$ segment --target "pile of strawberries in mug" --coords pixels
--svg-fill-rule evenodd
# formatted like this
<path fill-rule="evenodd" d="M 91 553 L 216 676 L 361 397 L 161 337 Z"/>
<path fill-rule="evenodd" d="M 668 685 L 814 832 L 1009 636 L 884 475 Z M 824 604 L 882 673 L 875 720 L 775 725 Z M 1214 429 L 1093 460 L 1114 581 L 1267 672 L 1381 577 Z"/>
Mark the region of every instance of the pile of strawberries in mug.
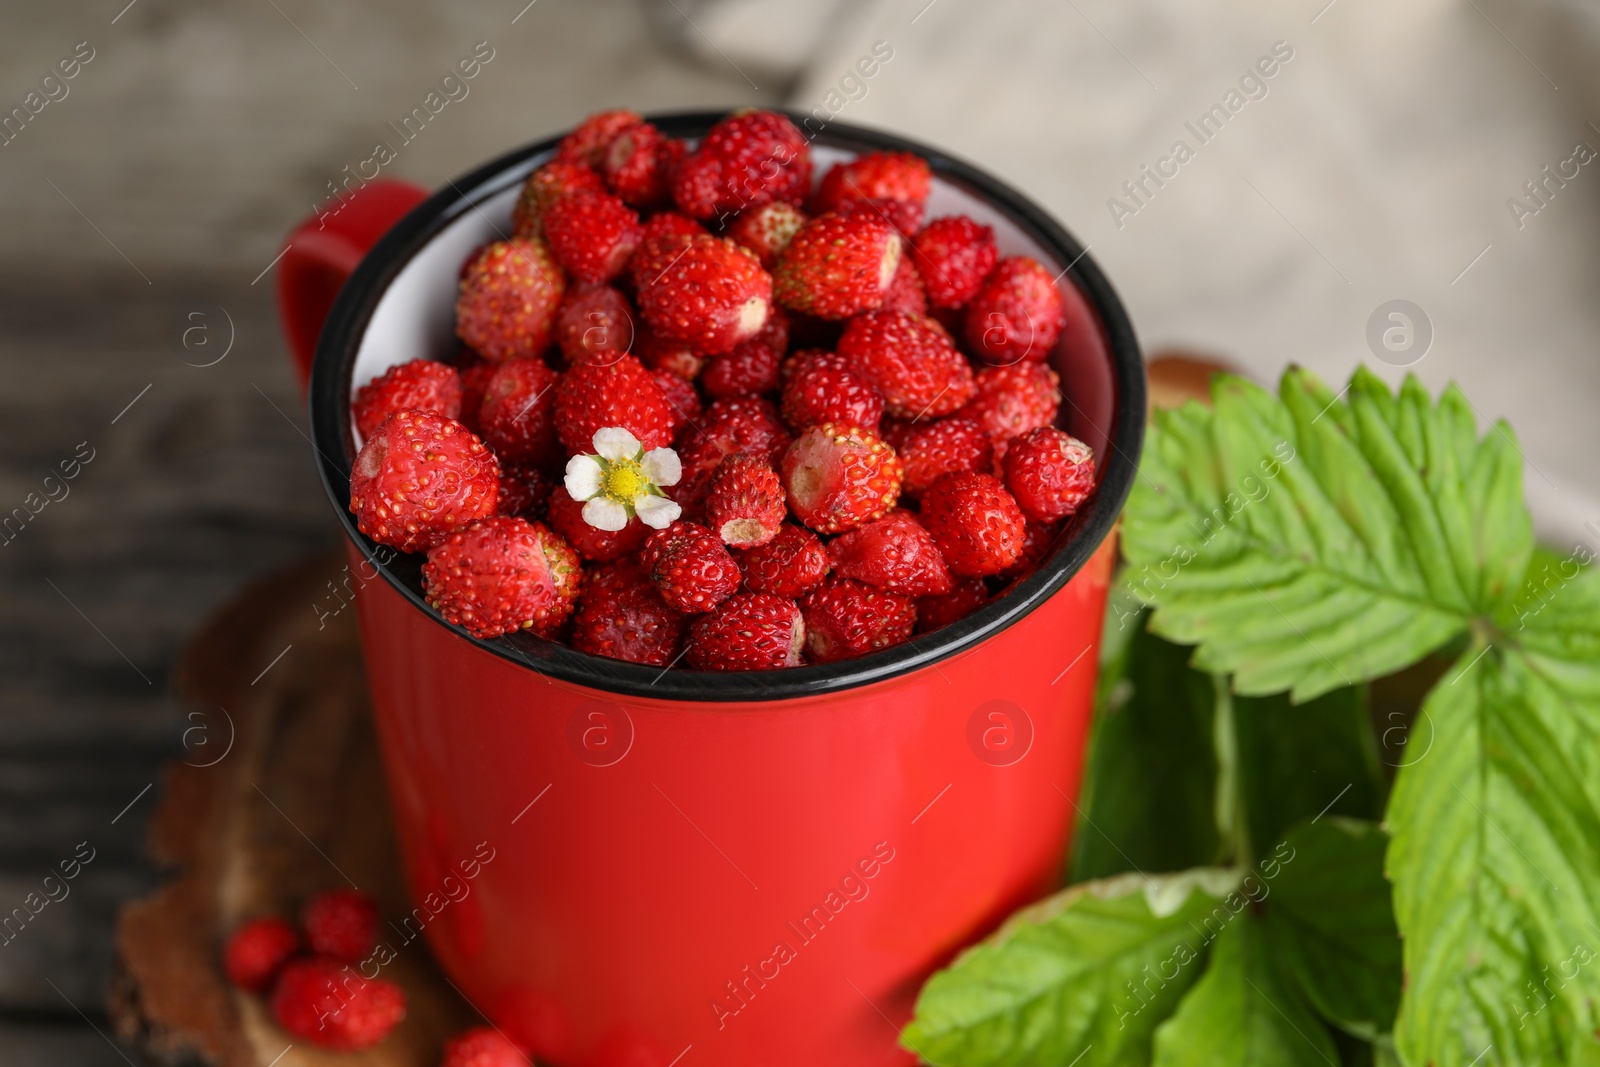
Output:
<path fill-rule="evenodd" d="M 627 110 L 588 117 L 528 179 L 514 208 L 512 236 L 478 249 L 462 269 L 455 315 L 462 349 L 451 361 L 417 360 L 395 366 L 356 393 L 352 418 L 364 443 L 352 469 L 350 506 L 364 535 L 400 551 L 427 553 L 422 572 L 427 601 L 447 620 L 484 639 L 523 629 L 601 657 L 703 670 L 767 669 L 838 660 L 887 648 L 972 613 L 1034 567 L 1095 484 L 1091 449 L 1055 426 L 1062 394 L 1049 362 L 1070 311 L 1050 270 L 1029 256 L 1000 257 L 992 229 L 960 214 L 923 221 L 932 180 L 928 162 L 911 152 L 875 151 L 835 165 L 814 186 L 809 142 L 784 115 L 751 109 L 726 116 L 693 149 Z"/>

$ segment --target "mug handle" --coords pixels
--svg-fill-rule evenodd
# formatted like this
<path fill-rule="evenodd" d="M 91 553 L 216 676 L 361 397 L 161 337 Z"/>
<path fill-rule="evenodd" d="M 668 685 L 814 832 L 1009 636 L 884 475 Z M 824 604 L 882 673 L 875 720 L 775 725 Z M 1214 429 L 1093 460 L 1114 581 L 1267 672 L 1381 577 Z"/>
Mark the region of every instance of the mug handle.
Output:
<path fill-rule="evenodd" d="M 338 292 L 364 256 L 399 219 L 428 197 L 429 191 L 407 182 L 379 178 L 344 196 L 335 210 L 306 218 L 290 233 L 279 264 L 277 290 L 280 319 L 302 390 L 306 389 L 318 337 Z"/>

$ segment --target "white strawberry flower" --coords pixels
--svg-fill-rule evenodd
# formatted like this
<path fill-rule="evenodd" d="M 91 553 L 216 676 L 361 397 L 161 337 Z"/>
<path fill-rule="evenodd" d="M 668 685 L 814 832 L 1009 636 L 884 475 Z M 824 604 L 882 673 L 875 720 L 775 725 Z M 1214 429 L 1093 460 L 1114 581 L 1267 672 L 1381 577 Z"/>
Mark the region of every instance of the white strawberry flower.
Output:
<path fill-rule="evenodd" d="M 671 448 L 658 448 L 646 451 L 636 437 L 623 427 L 606 427 L 595 432 L 592 441 L 596 453 L 575 455 L 568 462 L 563 483 L 572 499 L 584 502 L 582 517 L 591 527 L 610 532 L 621 531 L 635 514 L 646 525 L 663 530 L 681 515 L 681 507 L 663 494 L 661 487 L 677 484 L 682 472 L 680 459 Z"/>

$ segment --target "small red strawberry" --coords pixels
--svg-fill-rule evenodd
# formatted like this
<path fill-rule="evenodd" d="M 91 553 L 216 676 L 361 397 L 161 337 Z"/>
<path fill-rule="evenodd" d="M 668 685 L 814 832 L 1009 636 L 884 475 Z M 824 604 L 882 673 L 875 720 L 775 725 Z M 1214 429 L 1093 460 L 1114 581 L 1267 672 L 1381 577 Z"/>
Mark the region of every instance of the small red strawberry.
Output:
<path fill-rule="evenodd" d="M 772 280 L 753 253 L 725 239 L 706 235 L 690 238 L 655 277 L 638 279 L 638 299 L 641 315 L 662 338 L 687 343 L 706 355 L 730 350 L 739 343 L 760 333 L 769 320 L 772 304 Z"/>
<path fill-rule="evenodd" d="M 281 918 L 267 917 L 248 921 L 236 928 L 225 944 L 223 955 L 225 974 L 233 984 L 250 992 L 261 993 L 267 989 L 286 962 L 298 954 L 300 949 L 300 938 L 292 926 Z"/>
<path fill-rule="evenodd" d="M 626 109 L 614 109 L 590 114 L 562 140 L 557 149 L 557 158 L 569 160 L 597 169 L 601 166 L 608 148 L 618 137 L 643 123 L 643 117 L 636 112 Z"/>
<path fill-rule="evenodd" d="M 708 526 L 731 548 L 748 548 L 764 544 L 776 535 L 786 516 L 785 495 L 779 477 L 764 458 L 746 453 L 736 453 L 725 458 L 713 472 L 705 509 Z"/>
<path fill-rule="evenodd" d="M 676 262 L 677 258 L 688 243 L 697 236 L 707 236 L 706 230 L 698 223 L 674 212 L 659 212 L 642 225 L 640 242 L 626 272 L 635 290 L 655 280 Z"/>
<path fill-rule="evenodd" d="M 593 570 L 585 584 L 574 620 L 572 646 L 589 654 L 665 668 L 677 659 L 687 627 L 687 617 L 665 603 L 652 580 L 636 559 L 622 559 Z"/>
<path fill-rule="evenodd" d="M 855 372 L 845 358 L 835 353 L 821 350 L 807 350 L 795 354 L 784 365 L 785 378 L 782 396 L 782 414 L 785 422 L 797 431 L 825 422 L 857 426 L 875 433 L 883 414 L 883 397 L 863 377 Z"/>
<path fill-rule="evenodd" d="M 633 309 L 626 297 L 613 287 L 584 285 L 571 288 L 558 312 L 554 331 L 556 340 L 568 364 L 610 362 L 633 349 L 635 336 Z"/>
<path fill-rule="evenodd" d="M 611 193 L 581 191 L 559 198 L 546 208 L 543 220 L 545 236 L 557 260 L 579 281 L 596 284 L 606 282 L 623 271 L 638 246 L 642 233 L 637 213 Z"/>
<path fill-rule="evenodd" d="M 920 316 L 928 313 L 929 305 L 923 282 L 910 254 L 902 254 L 890 287 L 879 310 L 904 312 Z"/>
<path fill-rule="evenodd" d="M 763 267 L 770 271 L 795 235 L 809 219 L 797 208 L 787 202 L 775 201 L 740 213 L 727 232 L 728 237 L 757 255 Z"/>
<path fill-rule="evenodd" d="M 440 1067 L 528 1067 L 529 1060 L 516 1045 L 494 1028 L 486 1026 L 469 1029 L 445 1041 Z"/>
<path fill-rule="evenodd" d="M 582 575 L 578 554 L 542 523 L 532 523 L 516 518 L 501 517 L 484 520 L 456 533 L 431 550 L 422 569 L 423 586 L 430 605 L 448 621 L 483 639 L 525 629 L 543 635 L 553 632 L 570 615 L 579 590 Z"/>
<path fill-rule="evenodd" d="M 388 416 L 399 410 L 420 410 L 459 420 L 462 407 L 462 380 L 455 368 L 440 362 L 423 358 L 389 367 L 381 376 L 360 387 L 353 404 L 353 414 L 357 430 L 363 438 L 369 437 Z"/>
<path fill-rule="evenodd" d="M 852 529 L 885 515 L 899 498 L 902 470 L 896 454 L 873 433 L 859 428 L 826 423 L 807 429 L 784 453 L 781 472 L 791 510 L 799 520 L 820 533 L 836 533 Z"/>
<path fill-rule="evenodd" d="M 948 567 L 929 533 L 909 510 L 895 509 L 884 517 L 852 531 L 842 534 L 829 543 L 828 550 L 835 574 L 913 597 L 942 594 L 950 591 L 952 580 Z"/>
<path fill-rule="evenodd" d="M 644 364 L 654 371 L 667 371 L 687 381 L 693 381 L 701 374 L 706 360 L 705 356 L 684 343 L 665 339 L 646 324 L 640 324 L 633 351 Z"/>
<path fill-rule="evenodd" d="M 805 641 L 805 626 L 794 600 L 768 593 L 748 593 L 732 596 L 694 622 L 688 644 L 687 658 L 694 669 L 713 671 L 774 669 L 800 665 Z"/>
<path fill-rule="evenodd" d="M 921 203 L 895 199 L 874 198 L 843 201 L 834 211 L 841 216 L 857 213 L 869 213 L 877 216 L 890 225 L 905 242 L 922 227 L 924 208 Z"/>
<path fill-rule="evenodd" d="M 698 506 L 709 490 L 712 473 L 725 457 L 737 452 L 747 452 L 766 457 L 770 463 L 776 463 L 791 440 L 771 403 L 761 397 L 745 396 L 718 400 L 712 403 L 697 422 L 685 427 L 679 434 L 677 448 L 682 466 L 682 478 L 669 492 L 673 499 L 686 507 Z"/>
<path fill-rule="evenodd" d="M 614 560 L 638 553 L 651 529 L 636 517 L 631 517 L 620 531 L 601 530 L 585 521 L 582 515 L 584 503 L 573 499 L 564 487 L 558 487 L 550 493 L 548 508 L 548 524 L 586 560 L 602 562 Z"/>
<path fill-rule="evenodd" d="M 931 632 L 962 618 L 988 603 L 989 595 L 985 582 L 979 578 L 955 578 L 950 592 L 944 594 L 920 597 L 917 602 L 917 619 L 916 632 L 920 634 Z"/>
<path fill-rule="evenodd" d="M 684 613 L 701 613 L 710 610 L 735 592 L 740 585 L 741 577 L 737 564 L 717 536 L 703 526 L 681 520 L 664 529 L 652 533 L 646 541 L 641 559 L 667 604 Z"/>
<path fill-rule="evenodd" d="M 1014 582 L 1030 575 L 1050 553 L 1054 546 L 1056 536 L 1061 526 L 1060 522 L 1044 523 L 1029 521 L 1025 529 L 1023 546 L 1016 561 L 998 576 L 1003 580 Z"/>
<path fill-rule="evenodd" d="M 525 183 L 512 212 L 513 235 L 519 239 L 543 236 L 543 216 L 549 205 L 559 198 L 580 191 L 600 193 L 605 191 L 605 186 L 594 170 L 582 163 L 557 159 L 537 168 Z"/>
<path fill-rule="evenodd" d="M 537 238 L 521 238 L 490 244 L 469 263 L 456 303 L 457 335 L 487 359 L 496 362 L 538 356 L 548 347 L 555 316 L 566 290 L 565 276 L 545 242 Z"/>
<path fill-rule="evenodd" d="M 678 167 L 672 179 L 673 196 L 683 214 L 703 220 L 721 214 L 738 212 L 776 200 L 799 205 L 810 187 L 812 170 L 809 142 L 789 118 L 773 111 L 749 110 L 737 112 L 718 122 Z"/>
<path fill-rule="evenodd" d="M 929 303 L 937 308 L 955 308 L 964 306 L 977 294 L 997 262 L 998 252 L 992 228 L 978 223 L 964 214 L 933 219 L 913 240 L 911 259 L 924 282 Z"/>
<path fill-rule="evenodd" d="M 742 342 L 732 350 L 709 358 L 699 379 L 701 386 L 710 397 L 716 399 L 772 392 L 778 387 L 779 369 L 783 354 L 758 336 Z"/>
<path fill-rule="evenodd" d="M 816 587 L 829 572 L 830 563 L 827 551 L 816 534 L 802 527 L 787 523 L 781 526 L 773 539 L 757 547 L 740 551 L 736 555 L 744 576 L 746 588 L 753 592 L 771 593 L 786 597 L 797 597 Z"/>
<path fill-rule="evenodd" d="M 891 285 L 901 256 L 902 239 L 886 221 L 871 212 L 843 215 L 830 213 L 811 220 L 796 234 L 781 254 L 773 273 L 774 295 L 782 306 L 829 320 L 844 319 L 881 306 Z"/>
<path fill-rule="evenodd" d="M 1042 364 L 1030 361 L 1006 366 L 983 368 L 976 376 L 976 393 L 961 414 L 976 421 L 985 428 L 998 449 L 1013 438 L 1029 430 L 1054 424 L 1060 405 L 1059 378 L 1054 370 Z"/>
<path fill-rule="evenodd" d="M 650 374 L 636 358 L 625 355 L 607 365 L 578 365 L 569 370 L 556 389 L 554 416 L 559 440 L 570 454 L 590 453 L 595 432 L 603 428 L 620 426 L 632 433 L 647 450 L 671 444 L 675 415 L 666 398 Z"/>
<path fill-rule="evenodd" d="M 814 662 L 823 663 L 862 655 L 901 644 L 912 636 L 916 621 L 916 602 L 911 597 L 877 588 L 855 580 L 833 575 L 800 600 L 800 609 L 805 623 L 809 658 Z"/>
<path fill-rule="evenodd" d="M 377 541 L 409 553 L 426 550 L 460 526 L 494 514 L 497 502 L 499 473 L 496 459 L 476 436 L 455 420 L 420 412 L 400 411 L 389 417 L 365 443 L 353 466 L 350 478 L 350 511 L 357 516 L 358 530 Z"/>
<path fill-rule="evenodd" d="M 879 311 L 860 315 L 848 324 L 839 342 L 838 353 L 850 361 L 851 366 L 884 396 L 887 413 L 914 420 L 945 415 L 960 409 L 975 393 L 973 370 L 941 326 L 930 318 L 892 311 Z"/>
<path fill-rule="evenodd" d="M 474 433 L 480 433 L 477 418 L 488 383 L 498 368 L 498 364 L 482 359 L 463 346 L 461 350 L 466 356 L 457 366 L 462 388 L 461 413 L 458 419 Z"/>
<path fill-rule="evenodd" d="M 880 426 L 880 436 L 896 451 L 897 455 L 902 453 L 906 443 L 914 432 L 929 424 L 886 416 Z"/>
<path fill-rule="evenodd" d="M 973 471 L 990 472 L 993 466 L 993 447 L 988 434 L 979 423 L 958 413 L 929 423 L 915 424 L 897 450 L 905 470 L 904 487 L 906 494 L 916 497 L 941 476 L 956 471 Z"/>
<path fill-rule="evenodd" d="M 649 122 L 642 122 L 614 138 L 605 152 L 601 170 L 612 191 L 625 202 L 638 208 L 650 208 L 667 202 L 670 196 L 670 176 L 686 152 L 682 141 L 670 138 Z"/>
<path fill-rule="evenodd" d="M 667 400 L 673 416 L 672 429 L 674 436 L 686 425 L 698 422 L 702 414 L 702 404 L 699 394 L 690 381 L 666 369 L 651 370 L 651 375 Z"/>
<path fill-rule="evenodd" d="M 380 925 L 380 917 L 376 902 L 370 895 L 355 889 L 336 889 L 318 893 L 308 901 L 302 914 L 302 923 L 310 949 L 314 953 L 347 963 L 359 963 L 368 957 L 376 946 Z"/>
<path fill-rule="evenodd" d="M 489 382 L 478 417 L 485 441 L 503 462 L 541 465 L 557 458 L 554 413 L 556 390 L 562 376 L 538 359 L 520 359 L 501 364 Z"/>
<path fill-rule="evenodd" d="M 1052 354 L 1065 324 L 1065 303 L 1051 272 L 1031 257 L 1017 256 L 1002 260 L 967 306 L 965 317 L 965 336 L 972 351 L 987 363 L 1003 366 L 1023 361 L 1044 361 Z"/>
<path fill-rule="evenodd" d="M 532 521 L 544 518 L 556 480 L 539 468 L 515 464 L 502 464 L 497 509 L 499 515 L 520 517 Z"/>
<path fill-rule="evenodd" d="M 361 1051 L 380 1043 L 405 1016 L 405 997 L 399 985 L 381 978 L 365 979 L 354 967 L 323 957 L 311 957 L 286 964 L 278 978 L 270 1000 L 274 1019 L 290 1036 L 322 1048 L 340 1051 Z"/>
<path fill-rule="evenodd" d="M 931 171 L 927 161 L 913 153 L 881 150 L 863 154 L 851 160 L 834 164 L 820 182 L 814 199 L 816 211 L 820 213 L 837 210 L 846 203 L 873 200 L 905 201 L 919 206 L 926 203 L 931 190 Z"/>
<path fill-rule="evenodd" d="M 1012 565 L 1020 555 L 1024 544 L 1025 520 L 1015 501 L 997 478 L 985 473 L 957 472 L 942 476 L 922 494 L 921 520 L 939 547 L 952 573 L 960 576 L 975 577 L 998 574 Z"/>
<path fill-rule="evenodd" d="M 1092 452 L 1087 445 L 1053 426 L 1035 428 L 1013 439 L 1007 449 L 1003 464 L 1006 485 L 1027 517 L 1034 522 L 1051 523 L 1075 512 L 1094 487 L 1094 465 Z"/>

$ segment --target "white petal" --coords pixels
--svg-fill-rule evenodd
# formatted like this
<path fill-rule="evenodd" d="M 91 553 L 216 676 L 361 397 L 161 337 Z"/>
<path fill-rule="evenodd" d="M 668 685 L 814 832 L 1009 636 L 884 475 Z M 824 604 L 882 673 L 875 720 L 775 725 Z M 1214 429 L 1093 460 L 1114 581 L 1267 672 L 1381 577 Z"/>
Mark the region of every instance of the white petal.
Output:
<path fill-rule="evenodd" d="M 582 511 L 582 517 L 587 524 L 597 529 L 610 532 L 620 531 L 627 525 L 628 517 L 626 508 L 619 502 L 606 497 L 596 497 L 586 502 Z"/>
<path fill-rule="evenodd" d="M 603 471 L 598 463 L 592 456 L 578 455 L 569 459 L 565 472 L 564 483 L 567 492 L 574 500 L 581 501 L 588 500 L 599 493 Z"/>
<path fill-rule="evenodd" d="M 642 470 L 652 483 L 658 486 L 670 486 L 675 484 L 681 479 L 682 469 L 680 458 L 672 448 L 658 448 L 645 453 L 640 465 Z"/>
<path fill-rule="evenodd" d="M 606 427 L 596 431 L 593 437 L 593 444 L 597 453 L 604 458 L 613 461 L 632 458 L 638 455 L 643 446 L 633 434 L 623 427 Z"/>
<path fill-rule="evenodd" d="M 634 505 L 636 513 L 642 522 L 656 529 L 664 529 L 680 517 L 682 510 L 679 504 L 667 498 L 646 494 L 642 494 L 635 498 Z"/>

